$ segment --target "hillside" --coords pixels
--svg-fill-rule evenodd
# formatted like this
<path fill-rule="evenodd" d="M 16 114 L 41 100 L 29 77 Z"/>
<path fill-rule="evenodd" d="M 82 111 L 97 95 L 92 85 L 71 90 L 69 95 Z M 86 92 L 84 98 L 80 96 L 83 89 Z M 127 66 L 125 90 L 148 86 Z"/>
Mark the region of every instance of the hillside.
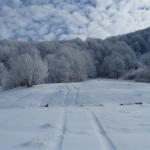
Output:
<path fill-rule="evenodd" d="M 47 83 L 63 83 L 84 81 L 88 79 L 99 78 L 120 79 L 131 80 L 139 82 L 143 82 L 150 83 L 150 43 L 150 28 L 145 29 L 123 35 L 114 36 L 107 38 L 103 40 L 99 38 L 87 38 L 83 42 L 79 37 L 71 40 L 53 41 L 31 41 L 33 42 L 18 41 L 0 40 L 0 85 L 2 85 L 4 90 L 11 89 L 17 87 L 25 86 L 25 85 L 29 87 L 36 84 Z"/>
<path fill-rule="evenodd" d="M 149 93 L 150 85 L 145 83 L 128 82 L 112 80 L 103 80 L 90 80 L 85 82 L 75 83 L 44 84 L 35 86 L 31 88 L 22 87 L 0 92 L 0 134 L 1 132 L 0 141 L 0 145 L 1 149 L 8 150 L 39 149 L 46 150 L 50 149 L 55 150 L 59 149 L 64 150 L 100 150 L 98 149 L 107 150 L 116 150 L 114 149 L 123 150 L 134 150 L 132 149 L 140 150 L 142 149 L 149 150 L 150 145 L 149 122 L 150 122 L 149 115 L 150 111 L 149 107 L 150 101 L 150 95 Z M 136 105 L 135 102 L 142 102 L 142 105 Z M 43 107 L 48 103 L 49 107 Z"/>

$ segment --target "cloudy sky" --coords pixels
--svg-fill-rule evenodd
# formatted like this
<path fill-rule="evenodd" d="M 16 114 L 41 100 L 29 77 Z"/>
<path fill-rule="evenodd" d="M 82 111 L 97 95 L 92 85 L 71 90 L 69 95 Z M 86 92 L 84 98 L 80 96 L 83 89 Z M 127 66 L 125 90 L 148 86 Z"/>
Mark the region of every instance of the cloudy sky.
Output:
<path fill-rule="evenodd" d="M 39 40 L 70 39 L 74 38 L 79 37 L 84 40 L 86 37 L 105 38 L 109 36 L 121 34 L 131 32 L 136 30 L 145 28 L 150 26 L 150 0 L 0 0 L 0 39 L 23 40 L 29 40 L 27 41 L 35 40 Z"/>

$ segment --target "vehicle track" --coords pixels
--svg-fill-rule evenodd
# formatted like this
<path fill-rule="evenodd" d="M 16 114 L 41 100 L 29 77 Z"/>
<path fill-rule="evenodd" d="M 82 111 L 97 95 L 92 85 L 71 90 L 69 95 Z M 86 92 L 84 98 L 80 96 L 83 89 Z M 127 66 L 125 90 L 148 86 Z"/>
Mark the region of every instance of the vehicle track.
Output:
<path fill-rule="evenodd" d="M 102 150 L 114 150 L 116 149 L 112 142 L 107 135 L 100 122 L 96 116 L 93 111 L 87 108 L 86 111 L 91 123 L 96 135 L 97 135 L 97 137 L 101 146 Z"/>
<path fill-rule="evenodd" d="M 50 94 L 52 94 L 47 91 L 46 94 L 44 91 L 45 94 L 42 98 L 41 102 L 40 102 L 39 106 L 42 107 L 45 99 L 48 97 L 50 97 Z M 54 91 L 55 92 L 59 91 L 59 88 L 62 86 L 59 84 Z M 43 94 L 43 93 L 42 92 L 42 94 Z"/>
<path fill-rule="evenodd" d="M 41 103 L 43 99 L 45 96 L 45 92 L 42 92 L 38 94 L 32 98 L 31 99 L 28 103 L 26 107 L 32 107 L 36 104 L 38 105 L 36 106 L 41 106 Z M 37 100 L 38 99 L 40 100 Z"/>
<path fill-rule="evenodd" d="M 63 143 L 64 138 L 65 136 L 67 125 L 67 112 L 66 108 L 61 108 L 61 111 L 58 124 L 56 132 L 52 140 L 51 140 L 49 149 L 52 150 L 61 150 Z"/>
<path fill-rule="evenodd" d="M 65 107 L 66 105 L 67 99 L 67 95 L 68 95 L 70 90 L 65 86 L 62 87 L 65 88 L 69 91 L 66 92 L 62 101 L 62 105 L 60 105 L 64 108 L 61 108 L 61 110 L 58 123 L 57 129 L 55 134 L 53 138 L 50 143 L 50 150 L 61 150 L 63 143 L 64 137 L 66 132 L 67 124 L 67 111 Z"/>
<path fill-rule="evenodd" d="M 64 108 L 61 108 L 60 116 L 59 119 L 57 129 L 55 134 L 53 138 L 50 143 L 50 150 L 61 150 L 62 148 L 63 143 L 65 136 L 67 128 L 67 108 L 64 107 L 68 106 L 69 103 L 70 105 L 70 100 L 73 100 L 69 98 L 73 98 L 72 97 L 72 93 L 73 94 L 71 89 L 72 89 L 65 85 L 66 86 L 62 87 L 68 91 L 65 91 L 64 97 L 62 101 L 62 105 L 60 105 Z M 76 104 L 76 102 L 77 94 L 75 94 L 74 100 L 74 104 Z M 74 87 L 73 87 L 72 85 L 73 89 L 75 89 Z M 71 97 L 70 96 L 71 94 Z"/>
<path fill-rule="evenodd" d="M 64 89 L 68 89 L 67 90 L 64 95 L 62 102 L 62 105 L 60 106 L 65 107 L 67 103 L 67 97 L 69 93 L 70 90 L 65 86 L 64 85 Z"/>
<path fill-rule="evenodd" d="M 65 94 L 64 103 L 63 107 L 64 106 L 77 106 L 78 105 L 77 98 L 78 100 L 79 89 L 73 86 L 74 85 L 66 86 L 67 85 L 63 86 L 66 88 L 67 92 L 67 94 Z"/>
<path fill-rule="evenodd" d="M 79 88 L 78 88 L 74 86 L 72 87 L 76 90 L 75 99 L 74 97 L 74 102 L 75 106 L 76 106 L 80 105 L 78 103 L 79 92 Z"/>

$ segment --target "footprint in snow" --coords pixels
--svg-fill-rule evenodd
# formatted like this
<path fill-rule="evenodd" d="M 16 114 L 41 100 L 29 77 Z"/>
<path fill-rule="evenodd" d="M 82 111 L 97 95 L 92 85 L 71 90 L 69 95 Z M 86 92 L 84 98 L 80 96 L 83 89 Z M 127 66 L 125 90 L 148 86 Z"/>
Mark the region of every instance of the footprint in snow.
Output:
<path fill-rule="evenodd" d="M 40 148 L 45 146 L 45 145 L 44 141 L 37 139 L 36 140 L 32 140 L 21 145 L 22 147 L 35 148 Z"/>
<path fill-rule="evenodd" d="M 56 126 L 56 124 L 52 123 L 48 123 L 46 124 L 41 126 L 41 128 L 46 129 L 51 128 L 55 128 Z"/>

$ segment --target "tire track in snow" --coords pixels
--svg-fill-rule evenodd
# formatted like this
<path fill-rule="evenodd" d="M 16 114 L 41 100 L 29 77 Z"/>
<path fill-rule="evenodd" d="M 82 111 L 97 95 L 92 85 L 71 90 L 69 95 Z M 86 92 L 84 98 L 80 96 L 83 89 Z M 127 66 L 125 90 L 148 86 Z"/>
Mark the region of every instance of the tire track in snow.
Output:
<path fill-rule="evenodd" d="M 67 90 L 68 91 L 65 96 L 64 101 L 64 105 L 62 106 L 72 106 L 70 105 L 74 106 L 77 106 L 78 105 L 77 98 L 78 100 L 79 89 L 75 87 L 72 85 L 70 87 L 66 86 L 64 86 Z"/>
<path fill-rule="evenodd" d="M 26 107 L 33 107 L 33 105 L 32 104 L 35 99 L 41 96 L 44 92 L 40 92 L 42 93 L 38 94 L 32 98 L 31 99 L 28 103 Z M 39 105 L 40 107 L 40 104 Z"/>
<path fill-rule="evenodd" d="M 86 111 L 88 116 L 90 120 L 96 135 L 97 135 L 97 137 L 100 143 L 102 150 L 114 150 L 116 149 L 112 142 L 107 135 L 101 124 L 95 114 L 91 110 L 87 108 Z"/>
<path fill-rule="evenodd" d="M 39 105 L 41 108 L 42 106 L 42 104 L 47 96 L 49 95 L 49 93 L 45 95 L 44 95 Z M 54 91 L 55 92 L 59 89 L 61 85 L 59 84 Z"/>
<path fill-rule="evenodd" d="M 78 88 L 74 86 L 73 87 L 75 90 L 76 88 L 76 94 L 75 95 L 74 102 L 75 106 L 78 106 L 78 101 L 77 100 L 79 96 L 79 88 Z"/>
<path fill-rule="evenodd" d="M 35 104 L 35 102 L 38 103 L 38 105 L 36 105 L 40 107 L 42 106 L 42 103 L 44 99 L 48 94 L 47 94 L 47 90 L 49 90 L 49 88 L 48 89 L 46 89 L 46 91 L 43 91 L 42 92 L 40 91 L 38 94 L 35 94 L 36 96 L 33 97 L 31 100 L 28 102 L 28 107 L 33 107 L 33 104 Z M 40 98 L 40 101 L 37 101 L 38 98 Z M 56 89 L 57 89 L 59 86 Z M 55 90 L 56 91 L 56 90 Z M 41 98 L 40 97 L 41 97 Z"/>
<path fill-rule="evenodd" d="M 55 92 L 60 88 L 61 84 L 60 83 L 58 87 L 57 85 L 57 89 L 56 87 Z"/>
<path fill-rule="evenodd" d="M 51 140 L 49 149 L 52 150 L 61 150 L 62 148 L 63 143 L 66 132 L 67 124 L 67 112 L 66 108 L 62 108 L 60 115 L 58 124 L 56 132 L 52 140 Z"/>
<path fill-rule="evenodd" d="M 63 87 L 66 89 L 67 89 L 67 91 L 64 96 L 62 103 L 62 107 L 65 107 L 67 104 L 67 98 L 70 91 L 70 89 L 66 86 Z"/>
<path fill-rule="evenodd" d="M 68 105 L 66 104 L 69 103 L 68 99 L 69 101 L 68 96 L 71 90 L 67 87 L 69 86 L 65 86 L 64 86 L 66 90 L 67 88 L 67 92 L 64 97 L 63 103 L 62 107 L 63 105 L 63 107 Z"/>

